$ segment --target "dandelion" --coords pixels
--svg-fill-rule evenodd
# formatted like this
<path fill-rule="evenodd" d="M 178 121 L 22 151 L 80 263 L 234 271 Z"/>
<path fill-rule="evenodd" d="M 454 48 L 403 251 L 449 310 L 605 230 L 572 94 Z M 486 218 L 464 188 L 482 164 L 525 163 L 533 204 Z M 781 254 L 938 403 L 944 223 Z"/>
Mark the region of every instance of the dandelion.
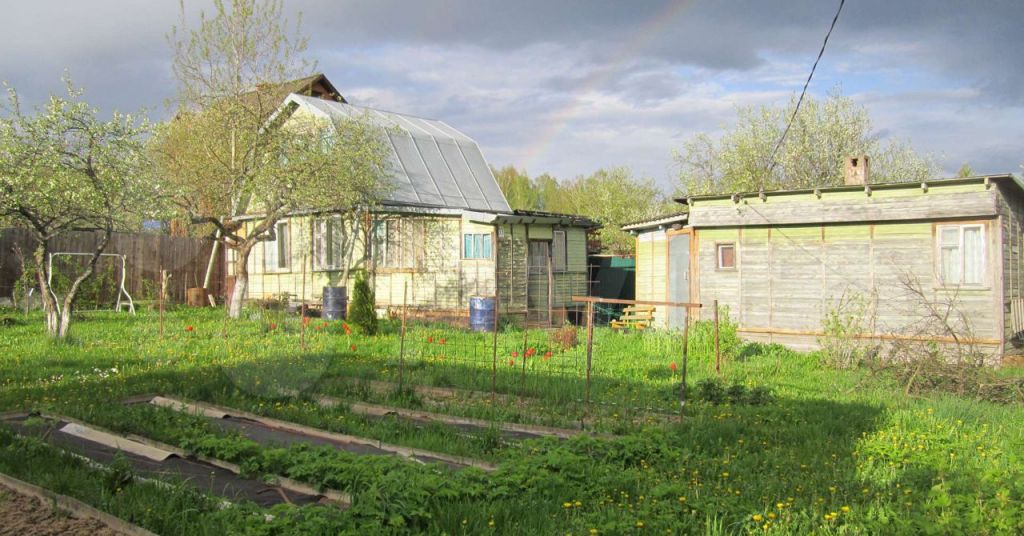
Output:
<path fill-rule="evenodd" d="M 568 502 L 564 502 L 562 506 L 563 506 L 563 508 L 567 509 L 572 507 L 572 503 Z"/>
<path fill-rule="evenodd" d="M 635 527 L 638 528 L 643 528 L 644 526 L 644 522 L 640 520 L 638 520 L 637 522 L 636 520 Z"/>
<path fill-rule="evenodd" d="M 755 514 L 752 516 L 752 520 L 755 522 L 760 522 L 763 520 L 763 516 L 760 514 Z"/>
<path fill-rule="evenodd" d="M 852 509 L 848 506 L 843 505 L 840 509 L 843 513 L 849 513 L 851 510 Z"/>

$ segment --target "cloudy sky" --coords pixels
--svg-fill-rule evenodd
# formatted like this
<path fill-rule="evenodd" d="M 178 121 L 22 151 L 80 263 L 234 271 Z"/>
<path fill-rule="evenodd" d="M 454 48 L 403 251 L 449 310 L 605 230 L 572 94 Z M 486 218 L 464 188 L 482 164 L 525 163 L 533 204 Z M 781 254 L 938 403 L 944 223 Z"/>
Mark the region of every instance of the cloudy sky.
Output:
<path fill-rule="evenodd" d="M 444 120 L 477 139 L 493 165 L 513 164 L 535 175 L 546 171 L 565 178 L 623 164 L 669 188 L 674 187 L 672 151 L 697 132 L 719 133 L 734 120 L 736 106 L 785 103 L 802 85 L 839 0 L 716 1 L 514 0 L 363 1 L 285 0 L 286 11 L 304 14 L 303 27 L 310 38 L 310 55 L 350 102 Z M 870 110 L 878 136 L 908 139 L 919 151 L 932 154 L 947 174 L 968 161 L 977 172 L 1019 172 L 1024 161 L 1024 37 L 1024 1 L 848 0 L 810 90 L 817 97 L 838 85 Z M 1 1 L 0 76 L 31 100 L 61 89 L 60 75 L 66 68 L 87 91 L 87 98 L 103 110 L 149 108 L 154 117 L 166 117 L 165 100 L 173 91 L 165 34 L 178 19 L 177 0 Z M 191 15 L 210 5 L 205 1 L 184 1 Z"/>

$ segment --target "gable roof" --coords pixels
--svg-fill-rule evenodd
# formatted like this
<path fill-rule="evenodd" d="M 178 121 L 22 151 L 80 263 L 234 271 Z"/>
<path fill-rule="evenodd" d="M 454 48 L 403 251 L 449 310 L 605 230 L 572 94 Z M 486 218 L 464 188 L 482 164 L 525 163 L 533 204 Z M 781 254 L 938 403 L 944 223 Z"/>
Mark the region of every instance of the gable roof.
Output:
<path fill-rule="evenodd" d="M 320 117 L 340 120 L 365 118 L 382 128 L 391 146 L 391 172 L 394 189 L 383 203 L 388 204 L 452 208 L 496 212 L 507 212 L 511 210 L 476 142 L 467 136 L 443 122 L 316 98 L 292 94 L 285 100 L 284 107 L 294 104 Z"/>

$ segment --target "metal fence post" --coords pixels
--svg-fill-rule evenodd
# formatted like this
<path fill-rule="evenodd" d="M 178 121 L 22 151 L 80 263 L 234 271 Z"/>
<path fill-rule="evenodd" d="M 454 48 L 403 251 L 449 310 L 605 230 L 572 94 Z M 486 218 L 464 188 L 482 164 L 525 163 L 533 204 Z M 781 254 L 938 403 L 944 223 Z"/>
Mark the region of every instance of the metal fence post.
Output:
<path fill-rule="evenodd" d="M 405 282 L 403 286 L 403 301 L 400 340 L 399 382 L 399 392 L 401 393 L 404 388 L 404 351 L 406 331 L 407 299 L 408 282 Z"/>
<path fill-rule="evenodd" d="M 491 389 L 491 402 L 493 408 L 496 403 L 496 384 L 497 362 L 497 347 L 499 323 L 499 294 L 497 280 L 496 278 L 494 311 L 493 318 L 492 349 L 492 366 Z"/>
<path fill-rule="evenodd" d="M 713 302 L 713 340 L 716 363 L 716 372 L 720 377 L 721 373 L 721 358 L 719 338 L 719 312 L 718 301 L 716 298 Z"/>
<path fill-rule="evenodd" d="M 688 306 L 686 309 L 686 316 L 684 324 L 682 348 L 682 365 L 680 391 L 680 416 L 685 415 L 685 409 L 687 394 L 687 379 L 688 357 L 688 336 L 690 320 L 690 310 Z"/>
<path fill-rule="evenodd" d="M 592 301 L 587 303 L 587 333 L 586 356 L 586 383 L 585 402 L 588 407 L 590 403 L 591 383 L 592 357 L 593 335 L 594 309 L 594 305 Z"/>

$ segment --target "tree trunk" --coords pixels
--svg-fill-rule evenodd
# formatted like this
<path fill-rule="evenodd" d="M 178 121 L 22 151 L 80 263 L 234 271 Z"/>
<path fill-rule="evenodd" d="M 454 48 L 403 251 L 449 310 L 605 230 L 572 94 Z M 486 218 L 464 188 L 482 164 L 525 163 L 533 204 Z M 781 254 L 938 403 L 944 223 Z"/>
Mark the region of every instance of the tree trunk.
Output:
<path fill-rule="evenodd" d="M 58 310 L 57 301 L 52 292 L 48 281 L 50 268 L 47 262 L 49 254 L 48 240 L 37 238 L 37 246 L 34 252 L 34 258 L 37 265 L 37 269 L 36 274 L 40 297 L 46 317 L 46 325 L 48 334 L 55 337 L 59 336 L 60 320 Z"/>
<path fill-rule="evenodd" d="M 63 301 L 63 307 L 60 313 L 57 335 L 58 338 L 64 338 L 67 334 L 71 321 L 71 316 L 77 295 L 82 283 L 94 274 L 96 266 L 112 235 L 112 227 L 104 230 L 103 235 L 94 250 L 85 269 L 75 279 Z"/>
<path fill-rule="evenodd" d="M 240 318 L 243 301 L 246 295 L 248 280 L 248 268 L 247 263 L 249 255 L 255 242 L 246 241 L 237 250 L 237 256 L 235 262 L 235 281 L 228 309 L 228 317 L 235 319 Z"/>

